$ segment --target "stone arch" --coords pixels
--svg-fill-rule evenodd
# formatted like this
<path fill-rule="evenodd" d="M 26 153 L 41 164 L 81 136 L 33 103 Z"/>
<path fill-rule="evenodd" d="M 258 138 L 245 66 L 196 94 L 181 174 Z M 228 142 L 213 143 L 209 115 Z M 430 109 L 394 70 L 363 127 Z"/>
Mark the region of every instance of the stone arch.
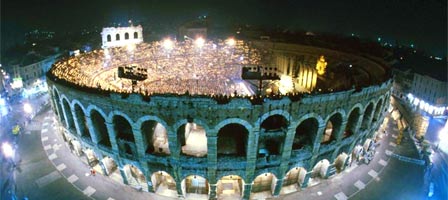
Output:
<path fill-rule="evenodd" d="M 207 155 L 208 148 L 207 147 L 207 138 L 208 126 L 202 120 L 198 119 L 189 118 L 187 119 L 183 119 L 178 121 L 174 126 L 177 133 L 177 144 L 182 153 L 189 156 L 202 157 Z"/>
<path fill-rule="evenodd" d="M 252 125 L 248 122 L 239 118 L 230 118 L 222 121 L 217 124 L 214 129 L 217 130 L 218 130 L 227 125 L 233 123 L 239 124 L 245 127 L 248 131 L 252 130 Z"/>
<path fill-rule="evenodd" d="M 283 110 L 277 109 L 278 110 L 273 110 L 265 113 L 256 121 L 255 126 L 256 127 L 261 127 L 262 122 L 266 120 L 267 118 L 272 116 L 275 115 L 280 115 L 284 117 L 288 122 L 290 122 L 292 118 L 288 112 Z"/>
<path fill-rule="evenodd" d="M 286 137 L 287 129 L 288 131 L 289 122 L 285 115 L 276 113 L 270 113 L 271 115 L 261 118 L 265 120 L 263 120 L 260 125 L 260 131 L 258 143 L 258 157 L 267 157 L 268 160 L 270 155 L 280 155 L 282 152 Z"/>
<path fill-rule="evenodd" d="M 303 119 L 302 119 L 298 122 L 301 123 L 297 125 L 296 128 L 295 134 L 292 146 L 292 150 L 297 150 L 302 148 L 308 146 L 312 149 L 314 144 L 315 139 L 317 136 L 317 132 L 319 128 L 319 122 L 317 118 L 309 116 L 306 116 L 309 118 Z"/>
<path fill-rule="evenodd" d="M 277 178 L 273 173 L 266 172 L 256 176 L 252 183 L 252 186 L 251 193 L 256 193 L 268 191 L 271 194 L 273 194 L 276 186 Z"/>
<path fill-rule="evenodd" d="M 77 120 L 76 119 L 77 126 L 79 130 L 77 131 L 80 133 L 81 137 L 87 138 L 90 141 L 92 141 L 91 133 L 89 132 L 87 119 L 86 117 L 85 110 L 81 103 L 77 100 L 73 100 L 72 103 L 73 110 Z"/>
<path fill-rule="evenodd" d="M 115 40 L 118 41 L 120 40 L 120 34 L 118 32 L 115 36 Z"/>
<path fill-rule="evenodd" d="M 97 137 L 97 140 L 98 144 L 103 145 L 109 148 L 111 148 L 111 142 L 106 124 L 106 120 L 107 118 L 103 111 L 95 106 L 92 105 L 87 108 L 87 112 L 89 115 L 92 122 L 92 129 L 94 133 Z"/>
<path fill-rule="evenodd" d="M 358 125 L 360 121 L 361 117 L 361 112 L 362 108 L 361 104 L 356 104 L 350 111 L 348 117 L 346 126 L 342 138 L 346 138 L 349 137 L 358 131 Z"/>
<path fill-rule="evenodd" d="M 329 116 L 327 120 L 326 127 L 323 133 L 323 138 L 322 136 L 321 144 L 328 144 L 336 140 L 342 126 L 343 114 L 342 114 L 339 112 L 334 112 L 334 114 L 330 115 Z"/>
<path fill-rule="evenodd" d="M 246 156 L 247 152 L 247 145 L 249 134 L 249 130 L 246 129 L 246 127 L 238 123 L 229 123 L 218 130 L 217 145 L 217 151 L 218 157 L 223 155 Z"/>
<path fill-rule="evenodd" d="M 138 123 L 138 124 L 140 128 L 143 140 L 143 147 L 145 148 L 145 152 L 148 154 L 155 154 L 168 155 L 170 154 L 168 138 L 167 130 L 165 126 L 161 123 L 160 124 L 157 117 L 151 117 L 146 120 Z"/>
<path fill-rule="evenodd" d="M 138 167 L 134 165 L 127 164 L 123 166 L 123 170 L 126 177 L 126 179 L 129 185 L 135 188 L 140 189 L 144 191 L 148 191 L 147 185 L 146 178 L 142 170 Z"/>
<path fill-rule="evenodd" d="M 135 140 L 133 132 L 132 123 L 131 119 L 125 115 L 119 112 L 114 112 L 109 116 L 113 126 L 113 128 L 116 134 L 115 136 L 117 140 L 117 144 L 119 148 L 120 153 L 125 153 L 122 155 L 127 155 L 134 156 L 136 155 L 136 151 Z"/>
<path fill-rule="evenodd" d="M 61 100 L 66 123 L 66 125 L 67 129 L 71 130 L 75 130 L 75 122 L 72 113 L 70 104 L 68 99 L 63 95 L 62 97 L 61 95 Z"/>
<path fill-rule="evenodd" d="M 195 198 L 205 197 L 208 198 L 209 191 L 210 189 L 209 184 L 207 179 L 201 176 L 197 175 L 189 175 L 182 180 L 181 185 L 184 197 L 189 198 L 190 194 L 194 194 Z"/>
<path fill-rule="evenodd" d="M 384 102 L 383 98 L 380 98 L 377 103 L 376 106 L 375 111 L 373 117 L 373 122 L 374 122 L 378 121 L 382 112 L 380 111 L 382 111 L 383 103 Z"/>
<path fill-rule="evenodd" d="M 170 174 L 165 171 L 160 171 L 152 173 L 151 177 L 151 181 L 153 185 L 154 192 L 159 195 L 173 197 L 177 197 L 176 181 L 175 180 Z M 175 196 L 169 195 L 170 193 L 173 194 L 174 192 Z M 167 192 L 167 190 L 169 190 L 172 192 Z"/>
<path fill-rule="evenodd" d="M 372 115 L 374 107 L 374 105 L 373 101 L 370 101 L 366 107 L 365 111 L 364 109 L 364 114 L 361 126 L 362 129 L 365 130 L 369 128 L 372 120 Z"/>
<path fill-rule="evenodd" d="M 329 166 L 330 168 L 330 163 L 327 159 L 323 159 L 323 160 L 318 161 L 314 166 L 312 170 L 312 172 L 311 177 L 314 178 L 320 177 L 322 178 L 326 178 L 327 173 Z"/>
<path fill-rule="evenodd" d="M 335 159 L 334 162 L 333 162 L 336 169 L 338 173 L 344 170 L 346 165 L 347 165 L 348 157 L 350 156 L 344 152 L 340 153 Z"/>
<path fill-rule="evenodd" d="M 124 39 L 127 40 L 129 39 L 129 33 L 127 31 L 124 36 Z"/>
<path fill-rule="evenodd" d="M 235 175 L 228 175 L 226 176 L 220 177 L 219 181 L 217 182 L 216 193 L 218 197 L 219 198 L 240 199 L 243 195 L 244 185 L 244 180 L 241 176 Z"/>
<path fill-rule="evenodd" d="M 287 173 L 285 174 L 282 187 L 289 186 L 295 184 L 300 187 L 303 183 L 304 182 L 307 171 L 306 170 L 304 167 L 297 166 L 289 169 Z"/>
<path fill-rule="evenodd" d="M 134 32 L 134 39 L 138 39 L 138 32 Z"/>

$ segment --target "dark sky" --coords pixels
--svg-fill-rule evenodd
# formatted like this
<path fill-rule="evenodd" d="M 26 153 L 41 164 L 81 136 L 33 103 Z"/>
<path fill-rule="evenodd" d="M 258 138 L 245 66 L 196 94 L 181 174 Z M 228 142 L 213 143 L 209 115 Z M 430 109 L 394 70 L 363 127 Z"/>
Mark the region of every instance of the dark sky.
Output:
<path fill-rule="evenodd" d="M 209 15 L 214 23 L 228 25 L 235 23 L 242 23 L 257 24 L 272 27 L 278 26 L 293 29 L 297 29 L 321 32 L 333 32 L 347 35 L 354 32 L 361 37 L 376 37 L 380 36 L 384 39 L 392 41 L 396 39 L 403 44 L 413 44 L 417 47 L 440 56 L 446 56 L 447 42 L 447 9 L 446 0 L 334 0 L 330 1 L 272 0 L 154 0 L 129 0 L 125 1 L 109 0 L 76 0 L 1 0 L 1 26 L 2 38 L 13 36 L 16 31 L 26 31 L 35 28 L 43 28 L 56 31 L 67 30 L 77 30 L 95 26 L 100 27 L 108 25 L 113 22 L 125 22 L 130 19 L 148 24 L 166 24 L 175 26 L 180 22 L 191 19 L 200 15 Z"/>

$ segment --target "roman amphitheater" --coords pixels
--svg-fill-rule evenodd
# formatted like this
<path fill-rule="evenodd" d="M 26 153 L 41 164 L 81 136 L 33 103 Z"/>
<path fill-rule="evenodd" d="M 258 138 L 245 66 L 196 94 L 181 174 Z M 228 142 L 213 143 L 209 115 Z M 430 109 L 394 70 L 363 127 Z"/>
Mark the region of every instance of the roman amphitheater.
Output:
<path fill-rule="evenodd" d="M 371 56 L 359 54 L 355 55 L 333 50 L 296 44 L 256 40 L 188 40 L 180 42 L 168 39 L 160 42 L 142 43 L 102 49 L 62 59 L 55 63 L 47 75 L 47 81 L 54 111 L 63 128 L 61 134 L 74 154 L 104 176 L 144 191 L 175 198 L 206 199 L 250 199 L 262 197 L 274 197 L 294 192 L 306 192 L 307 187 L 343 171 L 349 163 L 357 159 L 359 148 L 367 150 L 383 120 L 388 107 L 392 82 L 389 68 L 378 59 Z M 259 73 L 264 77 L 279 77 L 279 80 L 242 80 L 243 67 L 254 73 Z M 121 77 L 116 71 L 122 67 L 144 78 L 137 81 Z M 139 68 L 125 68 L 133 65 Z"/>

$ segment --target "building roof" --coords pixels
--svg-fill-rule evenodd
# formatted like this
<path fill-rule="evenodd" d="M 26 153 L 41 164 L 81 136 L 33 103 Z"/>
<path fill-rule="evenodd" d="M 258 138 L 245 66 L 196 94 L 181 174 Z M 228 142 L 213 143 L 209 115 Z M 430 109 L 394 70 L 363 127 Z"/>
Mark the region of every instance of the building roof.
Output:
<path fill-rule="evenodd" d="M 420 56 L 416 55 L 416 56 L 409 55 L 407 56 L 403 56 L 403 60 L 400 61 L 393 65 L 393 69 L 394 68 L 404 71 L 410 70 L 410 71 L 421 75 L 425 75 L 431 77 L 440 81 L 447 82 L 448 76 L 447 68 L 448 70 L 446 59 L 442 60 L 438 60 L 432 59 L 428 57 Z"/>

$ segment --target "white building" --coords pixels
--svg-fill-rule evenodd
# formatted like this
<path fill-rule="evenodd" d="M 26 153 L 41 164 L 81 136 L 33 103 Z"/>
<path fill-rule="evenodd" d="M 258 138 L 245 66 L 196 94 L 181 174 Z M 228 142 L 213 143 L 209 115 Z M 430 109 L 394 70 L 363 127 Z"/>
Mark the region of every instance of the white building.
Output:
<path fill-rule="evenodd" d="M 137 26 L 123 27 L 104 27 L 101 33 L 102 37 L 102 48 L 116 47 L 125 46 L 129 44 L 138 44 L 143 42 L 142 28 L 141 24 Z"/>

